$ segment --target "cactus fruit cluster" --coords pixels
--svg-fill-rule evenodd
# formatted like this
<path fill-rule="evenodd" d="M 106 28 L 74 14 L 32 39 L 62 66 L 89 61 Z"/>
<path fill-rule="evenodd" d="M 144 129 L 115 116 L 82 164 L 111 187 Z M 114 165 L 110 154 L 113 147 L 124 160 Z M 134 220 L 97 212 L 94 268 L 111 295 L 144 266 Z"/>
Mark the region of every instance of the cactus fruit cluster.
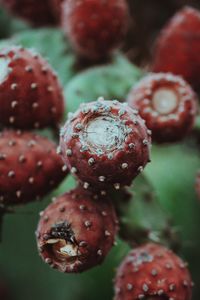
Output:
<path fill-rule="evenodd" d="M 12 14 L 25 20 L 36 28 L 0 42 L 0 229 L 5 229 L 3 220 L 26 204 L 38 205 L 39 214 L 35 233 L 38 253 L 41 259 L 38 263 L 45 275 L 53 269 L 72 276 L 55 273 L 60 278 L 72 278 L 74 273 L 84 280 L 98 281 L 98 270 L 103 270 L 104 281 L 111 287 L 113 300 L 193 300 L 193 277 L 198 278 L 199 271 L 193 267 L 191 276 L 189 266 L 181 257 L 185 255 L 190 260 L 190 251 L 197 252 L 186 234 L 161 199 L 163 185 L 159 190 L 152 179 L 151 165 L 155 166 L 155 174 L 165 158 L 156 163 L 156 153 L 162 156 L 162 150 L 166 148 L 168 152 L 182 149 L 190 158 L 196 169 L 196 155 L 199 138 L 198 105 L 200 69 L 200 13 L 196 8 L 185 7 L 175 14 L 158 36 L 152 59 L 145 65 L 136 66 L 127 58 L 136 52 L 135 57 L 140 55 L 132 44 L 131 55 L 126 46 L 120 50 L 129 28 L 136 28 L 130 9 L 133 5 L 127 0 L 49 0 L 42 1 L 23 0 L 0 0 L 0 4 Z M 184 186 L 176 170 L 169 187 L 168 204 L 178 205 L 173 197 L 176 185 Z M 76 293 L 71 299 L 91 300 L 108 299 L 101 295 L 84 296 L 78 288 Z M 200 199 L 200 177 L 199 172 L 193 182 L 192 192 Z M 181 212 L 188 209 L 191 204 L 184 203 L 184 188 L 178 196 L 182 203 L 177 209 Z M 56 29 L 37 29 L 48 25 L 61 27 Z M 80 276 L 76 273 L 83 273 L 103 264 L 100 268 Z M 163 181 L 172 175 L 167 167 Z M 38 264 L 30 263 L 30 270 L 36 269 Z M 184 222 L 189 226 L 192 216 Z M 4 297 L 0 283 L 0 298 Z M 24 251 L 24 257 L 29 254 L 27 247 Z M 113 255 L 114 264 L 108 264 Z M 46 202 L 35 204 L 44 198 Z M 31 238 L 30 233 L 21 235 Z M 110 276 L 108 281 L 106 267 Z M 49 61 L 42 56 L 49 56 Z M 172 181 L 176 175 L 177 182 Z"/>
<path fill-rule="evenodd" d="M 32 132 L 22 130 L 29 129 L 36 129 L 46 127 L 52 127 L 56 128 L 61 120 L 64 109 L 64 103 L 61 86 L 55 73 L 44 59 L 38 54 L 31 50 L 16 46 L 4 48 L 0 53 L 1 69 L 0 98 L 0 122 L 3 127 L 11 127 L 10 130 L 6 129 L 2 130 L 0 134 L 0 201 L 3 206 L 7 206 L 15 204 L 20 204 L 38 199 L 46 194 L 56 187 L 64 178 L 67 174 L 67 170 L 57 153 L 56 144 L 46 138 Z"/>

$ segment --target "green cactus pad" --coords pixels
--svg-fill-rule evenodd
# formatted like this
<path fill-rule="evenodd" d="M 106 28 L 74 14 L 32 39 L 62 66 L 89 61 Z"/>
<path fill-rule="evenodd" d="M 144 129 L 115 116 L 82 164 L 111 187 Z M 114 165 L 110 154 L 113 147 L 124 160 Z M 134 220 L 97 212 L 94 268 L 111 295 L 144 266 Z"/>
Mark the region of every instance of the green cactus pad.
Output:
<path fill-rule="evenodd" d="M 39 30 L 31 29 L 33 30 L 22 31 L 21 33 L 14 35 L 11 39 L 0 41 L 0 48 L 10 45 L 20 45 L 29 48 L 33 48 L 45 58 L 47 59 L 52 66 L 57 72 L 62 84 L 64 85 L 74 76 L 75 72 L 74 67 L 75 59 L 76 59 L 75 55 L 71 50 L 70 46 L 68 42 L 65 38 L 61 30 L 57 29 L 44 28 Z"/>
<path fill-rule="evenodd" d="M 143 74 L 141 70 L 127 60 L 126 57 L 118 53 L 113 58 L 113 62 L 106 65 L 91 68 L 79 74 L 72 79 L 65 87 L 64 93 L 65 95 L 67 110 L 67 112 L 72 112 L 76 111 L 79 106 L 82 102 L 88 102 L 96 100 L 100 95 L 106 99 L 115 99 L 119 100 L 124 101 L 129 91 L 134 84 L 141 78 Z"/>
<path fill-rule="evenodd" d="M 152 186 L 149 182 L 144 176 L 140 175 L 134 182 L 132 186 L 114 194 L 114 196 L 119 217 L 120 225 L 120 237 L 125 240 L 131 245 L 135 245 L 142 244 L 147 242 L 151 242 L 160 243 L 172 248 L 176 250 L 178 246 L 179 239 L 176 230 L 171 225 L 171 218 L 169 217 L 169 213 L 164 210 L 158 200 L 155 192 Z"/>

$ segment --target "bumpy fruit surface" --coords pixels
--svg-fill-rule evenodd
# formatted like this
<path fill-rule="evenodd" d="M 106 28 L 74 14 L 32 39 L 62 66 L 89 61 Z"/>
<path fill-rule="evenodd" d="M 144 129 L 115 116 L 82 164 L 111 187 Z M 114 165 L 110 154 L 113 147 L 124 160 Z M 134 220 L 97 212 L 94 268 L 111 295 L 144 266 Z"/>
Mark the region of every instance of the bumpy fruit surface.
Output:
<path fill-rule="evenodd" d="M 186 136 L 193 126 L 197 109 L 196 95 L 188 83 L 180 77 L 167 73 L 152 73 L 144 78 L 133 88 L 128 97 L 128 102 L 131 107 L 138 109 L 141 116 L 146 122 L 148 128 L 152 131 L 153 141 L 162 142 L 171 142 L 180 140 Z"/>
<path fill-rule="evenodd" d="M 34 200 L 47 193 L 57 186 L 66 175 L 66 167 L 64 166 L 60 157 L 56 152 L 56 145 L 47 139 L 29 132 L 11 131 L 3 131 L 0 135 L 1 144 L 0 145 L 0 203 L 5 205 L 10 204 L 20 204 Z"/>
<path fill-rule="evenodd" d="M 132 250 L 122 263 L 118 270 L 115 285 L 115 300 L 151 299 L 160 300 L 190 300 L 192 295 L 192 284 L 190 275 L 186 264 L 170 250 L 159 245 L 155 244 L 146 244 L 133 250 Z"/>
<path fill-rule="evenodd" d="M 10 126 L 21 129 L 40 128 L 48 126 L 56 127 L 61 120 L 64 109 L 64 101 L 61 87 L 55 74 L 48 63 L 39 55 L 30 50 L 18 47 L 9 47 L 0 51 L 0 57 L 1 74 L 0 79 L 0 123 L 5 126 Z"/>
<path fill-rule="evenodd" d="M 200 82 L 200 34 L 199 36 L 200 28 L 200 11 L 196 9 L 189 7 L 185 7 L 176 14 L 164 28 L 161 33 L 158 37 L 158 39 L 154 54 L 154 60 L 152 68 L 153 72 L 171 72 L 178 75 L 181 75 L 196 88 L 199 88 Z"/>
<path fill-rule="evenodd" d="M 119 46 L 127 30 L 128 12 L 128 7 L 125 0 L 76 0 L 78 1 L 70 0 L 65 0 L 63 4 L 62 22 L 64 31 L 66 32 L 74 47 L 79 54 L 90 59 L 98 59 L 106 56 L 114 49 Z"/>
<path fill-rule="evenodd" d="M 0 4 L 2 4 L 13 14 L 22 18 L 33 25 L 38 26 L 46 25 L 55 23 L 55 19 L 54 16 L 52 8 L 51 10 L 50 0 L 34 1 L 36 0 L 0 0 Z"/>
<path fill-rule="evenodd" d="M 79 187 L 59 197 L 42 212 L 36 235 L 40 254 L 44 261 L 52 267 L 57 269 L 62 272 L 82 272 L 101 263 L 104 259 L 113 245 L 117 229 L 117 222 L 115 212 L 112 205 L 108 200 L 104 201 L 104 199 L 94 199 L 94 195 Z"/>
<path fill-rule="evenodd" d="M 106 101 L 100 97 L 98 101 L 82 104 L 79 109 L 73 114 L 69 118 L 65 125 L 61 130 L 60 145 L 61 154 L 66 164 L 74 175 L 82 182 L 85 189 L 90 188 L 107 188 L 111 186 L 119 189 L 121 185 L 130 184 L 134 178 L 141 172 L 149 160 L 150 134 L 145 125 L 143 120 L 139 116 L 137 111 L 130 108 L 126 103 L 122 104 L 117 101 Z"/>

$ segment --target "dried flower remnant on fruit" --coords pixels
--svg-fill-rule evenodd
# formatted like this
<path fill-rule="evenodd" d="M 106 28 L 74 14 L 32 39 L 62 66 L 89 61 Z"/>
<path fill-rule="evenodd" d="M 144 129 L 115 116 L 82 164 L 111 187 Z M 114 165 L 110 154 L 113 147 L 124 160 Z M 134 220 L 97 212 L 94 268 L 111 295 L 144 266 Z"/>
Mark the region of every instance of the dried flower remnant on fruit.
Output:
<path fill-rule="evenodd" d="M 97 102 L 86 103 L 82 104 L 79 109 L 69 118 L 65 125 L 61 130 L 60 137 L 60 147 L 64 161 L 71 171 L 75 168 L 77 172 L 72 172 L 83 184 L 86 189 L 91 188 L 99 188 L 103 190 L 112 187 L 118 189 L 123 185 L 130 184 L 135 177 L 141 172 L 149 160 L 149 155 L 151 139 L 150 134 L 141 118 L 136 110 L 131 109 L 126 103 L 122 104 L 117 101 L 106 101 L 100 97 Z"/>
<path fill-rule="evenodd" d="M 128 97 L 128 102 L 131 107 L 138 109 L 141 116 L 146 122 L 147 126 L 152 132 L 153 141 L 160 142 L 169 142 L 178 141 L 184 138 L 190 131 L 192 129 L 197 111 L 197 103 L 196 94 L 185 80 L 178 76 L 168 73 L 151 73 L 145 77 L 133 88 Z"/>
<path fill-rule="evenodd" d="M 95 194 L 89 192 L 80 187 L 59 197 L 42 212 L 36 235 L 37 237 L 38 248 L 41 256 L 46 263 L 62 272 L 70 273 L 73 272 L 81 272 L 93 267 L 103 262 L 104 259 L 113 245 L 118 228 L 117 221 L 114 209 L 109 199 L 99 196 L 101 199 L 95 199 Z"/>
<path fill-rule="evenodd" d="M 191 300 L 192 294 L 192 288 L 193 284 L 186 264 L 170 250 L 160 245 L 150 243 L 141 246 L 132 250 L 124 260 L 118 269 L 115 281 L 115 300 L 149 299 L 154 300 L 160 299 L 165 300 L 169 299 L 184 300 Z"/>
<path fill-rule="evenodd" d="M 71 261 L 78 256 L 78 247 L 76 244 L 75 237 L 74 239 L 74 234 L 71 229 L 70 225 L 65 222 L 61 222 L 54 225 L 53 225 L 50 231 L 47 243 L 51 249 L 56 258 L 60 261 L 67 260 Z"/>

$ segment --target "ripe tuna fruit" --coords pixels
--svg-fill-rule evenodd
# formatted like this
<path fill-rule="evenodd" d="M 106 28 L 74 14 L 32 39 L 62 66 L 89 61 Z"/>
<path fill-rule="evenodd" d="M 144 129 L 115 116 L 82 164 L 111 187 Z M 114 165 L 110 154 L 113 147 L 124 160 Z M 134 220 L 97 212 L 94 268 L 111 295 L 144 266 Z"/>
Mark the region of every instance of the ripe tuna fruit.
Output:
<path fill-rule="evenodd" d="M 22 133 L 19 131 L 3 131 L 0 135 L 0 203 L 4 205 L 15 204 L 20 204 L 34 200 L 44 195 L 49 192 L 59 184 L 66 175 L 66 167 L 64 167 L 61 158 L 57 155 L 55 144 L 45 138 L 32 133 L 26 132 Z"/>
<path fill-rule="evenodd" d="M 160 142 L 169 142 L 178 141 L 184 138 L 190 131 L 192 129 L 197 111 L 197 102 L 196 95 L 188 83 L 180 77 L 167 73 L 152 73 L 144 78 L 133 88 L 128 97 L 128 102 L 131 107 L 138 109 L 141 116 L 146 122 L 147 126 L 152 132 L 153 141 Z"/>
<path fill-rule="evenodd" d="M 75 49 L 79 54 L 88 58 L 89 59 L 98 59 L 107 56 L 110 52 L 118 47 L 123 39 L 127 29 L 128 18 L 129 16 L 127 2 L 124 0 L 109 0 L 105 1 L 95 0 L 65 0 L 63 4 L 62 22 L 64 31 L 65 31 Z"/>
<path fill-rule="evenodd" d="M 126 103 L 122 104 L 117 101 L 105 101 L 102 97 L 98 101 L 82 104 L 79 109 L 74 114 L 70 115 L 69 119 L 61 130 L 60 143 L 60 148 L 61 154 L 66 164 L 74 175 L 82 182 L 85 189 L 89 188 L 98 188 L 102 189 L 112 187 L 119 189 L 121 185 L 126 185 L 131 183 L 134 178 L 141 172 L 149 160 L 150 137 L 150 133 L 147 129 L 143 121 L 136 110 L 132 110 Z"/>
<path fill-rule="evenodd" d="M 131 300 L 135 299 L 154 300 L 190 300 L 192 296 L 192 284 L 190 275 L 186 264 L 170 250 L 160 245 L 154 244 L 146 244 L 133 250 L 132 250 L 122 263 L 118 270 L 115 283 L 115 300 Z"/>
<path fill-rule="evenodd" d="M 101 199 L 95 200 L 94 195 L 79 187 L 59 197 L 42 212 L 36 235 L 39 251 L 41 256 L 46 263 L 62 272 L 70 273 L 73 272 L 82 272 L 101 263 L 104 259 L 113 245 L 117 229 L 117 222 L 115 212 L 111 204 L 108 199 Z"/>
<path fill-rule="evenodd" d="M 176 14 L 164 28 L 158 38 L 156 46 L 154 53 L 154 60 L 152 68 L 153 72 L 171 72 L 178 75 L 181 75 L 196 88 L 200 89 L 199 88 L 200 82 L 200 55 L 199 57 L 200 49 L 200 11 L 196 9 L 189 7 L 185 7 Z"/>
<path fill-rule="evenodd" d="M 40 128 L 49 126 L 56 127 L 61 120 L 64 109 L 64 100 L 61 87 L 55 74 L 48 63 L 39 55 L 30 50 L 18 47 L 9 47 L 0 51 L 0 65 L 1 69 L 0 84 L 0 123 L 5 126 L 10 126 L 21 129 Z"/>
<path fill-rule="evenodd" d="M 53 24 L 55 23 L 55 19 L 54 14 L 52 8 L 51 10 L 50 0 L 44 0 L 40 1 L 32 0 L 0 0 L 0 4 L 4 5 L 11 13 L 15 15 L 20 17 L 33 25 L 38 26 Z"/>

